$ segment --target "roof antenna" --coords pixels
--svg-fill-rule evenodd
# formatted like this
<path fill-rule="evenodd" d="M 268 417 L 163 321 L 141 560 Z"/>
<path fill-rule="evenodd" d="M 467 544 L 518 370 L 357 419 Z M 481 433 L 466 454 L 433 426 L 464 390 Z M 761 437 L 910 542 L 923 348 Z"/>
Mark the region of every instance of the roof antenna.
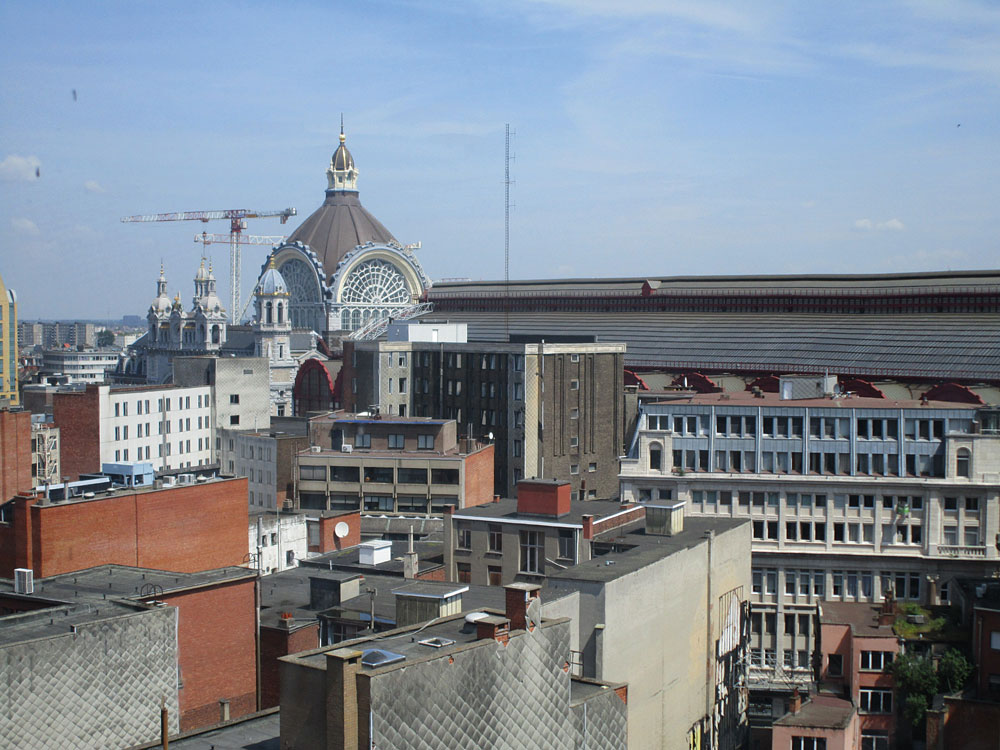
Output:
<path fill-rule="evenodd" d="M 340 133 L 342 137 L 344 134 L 344 122 L 343 113 L 341 113 L 341 124 Z"/>

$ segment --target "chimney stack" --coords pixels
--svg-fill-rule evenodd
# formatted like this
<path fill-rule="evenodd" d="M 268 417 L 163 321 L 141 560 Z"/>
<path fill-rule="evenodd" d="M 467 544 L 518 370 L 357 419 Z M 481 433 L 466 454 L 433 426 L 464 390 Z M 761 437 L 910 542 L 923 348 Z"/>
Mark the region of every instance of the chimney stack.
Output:
<path fill-rule="evenodd" d="M 510 627 L 515 630 L 524 630 L 528 628 L 527 610 L 531 603 L 539 598 L 540 586 L 536 584 L 524 583 L 513 583 L 505 586 L 505 609 L 506 615 L 510 622 Z"/>
<path fill-rule="evenodd" d="M 505 644 L 509 641 L 510 627 L 511 623 L 507 618 L 499 616 L 487 616 L 476 621 L 477 633 L 477 640 L 492 639 L 500 643 Z"/>
<path fill-rule="evenodd" d="M 790 711 L 793 715 L 799 713 L 801 709 L 802 701 L 798 686 L 796 686 L 793 691 L 790 702 Z"/>
<path fill-rule="evenodd" d="M 417 576 L 419 563 L 417 554 L 414 550 L 414 545 L 413 528 L 411 524 L 408 534 L 408 546 L 407 551 L 404 556 L 404 563 L 403 567 L 404 573 L 404 578 L 409 579 L 415 579 Z"/>
<path fill-rule="evenodd" d="M 588 540 L 593 539 L 594 532 L 593 527 L 593 515 L 583 515 L 581 519 L 582 521 L 583 539 Z"/>

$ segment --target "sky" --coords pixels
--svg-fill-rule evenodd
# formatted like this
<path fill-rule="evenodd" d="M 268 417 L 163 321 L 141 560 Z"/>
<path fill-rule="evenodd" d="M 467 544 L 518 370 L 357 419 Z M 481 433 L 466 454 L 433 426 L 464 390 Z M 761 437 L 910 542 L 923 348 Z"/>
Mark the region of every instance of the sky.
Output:
<path fill-rule="evenodd" d="M 0 277 L 18 292 L 21 319 L 144 317 L 163 261 L 171 290 L 188 302 L 203 246 L 192 241 L 196 232 L 228 232 L 225 221 L 122 224 L 122 216 L 173 211 L 297 208 L 298 216 L 283 227 L 276 219 L 250 219 L 248 233 L 285 235 L 321 204 L 342 114 L 363 204 L 403 243 L 422 242 L 418 257 L 430 278 L 504 278 L 504 131 L 512 127 L 510 278 L 895 272 L 1000 268 L 1000 6 L 992 2 L 715 2 L 708 0 L 367 0 L 363 2 L 11 2 L 0 3 Z M 250 246 L 243 253 L 244 300 L 269 250 Z M 228 247 L 208 245 L 223 299 L 228 297 Z"/>

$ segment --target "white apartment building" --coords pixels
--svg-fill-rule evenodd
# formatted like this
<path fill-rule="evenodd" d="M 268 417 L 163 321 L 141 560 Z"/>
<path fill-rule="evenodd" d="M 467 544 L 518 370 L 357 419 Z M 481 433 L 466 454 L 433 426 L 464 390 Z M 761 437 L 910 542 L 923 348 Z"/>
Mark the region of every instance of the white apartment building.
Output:
<path fill-rule="evenodd" d="M 948 603 L 956 576 L 988 576 L 1000 570 L 1000 409 L 950 403 L 902 402 L 869 398 L 816 398 L 782 401 L 776 394 L 718 393 L 644 404 L 628 455 L 621 461 L 621 501 L 684 501 L 689 516 L 750 518 L 753 524 L 751 678 L 761 681 L 811 680 L 816 606 L 823 600 L 877 602 L 891 589 L 896 598 L 928 604 Z"/>
<path fill-rule="evenodd" d="M 120 353 L 116 350 L 91 350 L 77 351 L 73 349 L 57 349 L 43 351 L 40 375 L 44 378 L 60 376 L 59 381 L 70 385 L 77 384 L 102 383 L 106 381 L 109 373 L 117 366 Z"/>
<path fill-rule="evenodd" d="M 100 463 L 146 461 L 151 463 L 156 472 L 210 465 L 214 463 L 215 426 L 212 417 L 212 388 L 208 385 L 193 387 L 138 387 L 112 388 L 105 386 L 98 388 L 100 451 Z"/>

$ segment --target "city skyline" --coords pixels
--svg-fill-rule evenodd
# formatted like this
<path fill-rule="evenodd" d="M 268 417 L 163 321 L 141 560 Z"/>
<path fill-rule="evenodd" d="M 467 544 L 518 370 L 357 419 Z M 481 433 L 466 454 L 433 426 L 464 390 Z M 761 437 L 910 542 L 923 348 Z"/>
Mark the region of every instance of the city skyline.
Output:
<path fill-rule="evenodd" d="M 21 318 L 101 318 L 146 313 L 160 263 L 165 262 L 170 292 L 188 300 L 202 247 L 192 241 L 198 231 L 226 232 L 225 222 L 125 225 L 124 215 L 189 210 L 297 208 L 299 215 L 283 226 L 273 219 L 250 220 L 250 234 L 287 234 L 319 205 L 343 112 L 364 205 L 403 243 L 423 242 L 418 254 L 431 279 L 503 277 L 503 140 L 506 121 L 516 130 L 510 278 L 761 273 L 871 273 L 996 267 L 997 227 L 995 213 L 1000 60 L 990 41 L 1000 29 L 1000 12 L 984 4 L 894 3 L 799 10 L 768 3 L 749 10 L 734 4 L 538 0 L 506 4 L 389 2 L 331 8 L 314 4 L 155 8 L 125 4 L 9 6 L 0 11 L 10 36 L 1 62 L 0 185 L 4 280 L 18 292 Z M 243 253 L 244 300 L 269 248 L 248 246 Z M 209 246 L 222 292 L 228 296 L 228 247 Z"/>

